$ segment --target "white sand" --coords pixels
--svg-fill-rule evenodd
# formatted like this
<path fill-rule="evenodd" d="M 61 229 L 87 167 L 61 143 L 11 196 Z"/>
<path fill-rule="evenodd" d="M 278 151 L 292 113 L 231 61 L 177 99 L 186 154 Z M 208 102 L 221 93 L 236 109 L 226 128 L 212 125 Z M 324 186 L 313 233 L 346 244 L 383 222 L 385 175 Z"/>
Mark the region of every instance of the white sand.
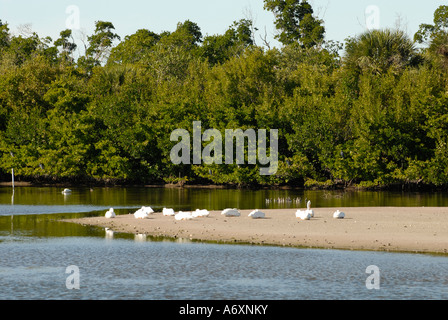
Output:
<path fill-rule="evenodd" d="M 118 232 L 141 234 L 152 236 L 163 236 L 175 238 L 186 238 L 194 240 L 229 242 L 236 242 L 285 246 L 363 250 L 438 253 L 448 253 L 448 208 L 411 208 L 381 207 L 364 207 L 360 208 L 336 208 L 346 213 L 346 219 L 337 220 L 332 218 L 335 208 L 314 208 L 315 217 L 308 221 L 301 221 L 295 217 L 296 209 L 261 210 L 266 213 L 266 219 L 252 219 L 248 217 L 249 213 L 254 210 L 241 210 L 241 217 L 225 217 L 221 215 L 221 211 L 212 211 L 208 218 L 198 218 L 188 221 L 177 221 L 172 217 L 166 217 L 159 213 L 152 214 L 149 219 L 141 220 L 135 219 L 133 215 L 122 215 L 112 219 L 98 217 L 69 220 L 71 222 L 87 225 L 106 227 Z"/>

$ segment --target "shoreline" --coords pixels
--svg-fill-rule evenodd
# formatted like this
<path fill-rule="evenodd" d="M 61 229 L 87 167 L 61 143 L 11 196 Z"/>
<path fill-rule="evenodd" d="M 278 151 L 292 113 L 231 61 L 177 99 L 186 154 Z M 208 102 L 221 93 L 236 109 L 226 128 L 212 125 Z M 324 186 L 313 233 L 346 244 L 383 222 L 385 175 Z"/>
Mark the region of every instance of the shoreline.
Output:
<path fill-rule="evenodd" d="M 393 184 L 371 187 L 366 187 L 338 182 L 329 186 L 321 185 L 316 185 L 310 186 L 291 184 L 267 185 L 250 184 L 246 185 L 229 184 L 199 183 L 190 184 L 168 183 L 143 183 L 98 181 L 80 181 L 76 182 L 72 181 L 48 181 L 36 179 L 37 180 L 15 180 L 15 187 L 56 187 L 63 188 L 67 187 L 76 188 L 89 188 L 93 187 L 118 188 L 134 187 L 145 188 L 189 189 L 230 189 L 275 190 L 293 190 L 348 191 L 352 192 L 361 191 L 375 191 L 379 192 L 386 191 L 419 192 L 439 192 L 448 190 L 448 185 L 436 186 L 429 184 Z M 0 181 L 0 187 L 12 187 L 12 181 Z"/>
<path fill-rule="evenodd" d="M 206 218 L 197 218 L 187 221 L 177 221 L 172 217 L 164 217 L 160 211 L 143 220 L 135 219 L 133 212 L 109 220 L 103 216 L 77 219 L 61 220 L 65 222 L 108 228 L 118 233 L 139 234 L 155 237 L 163 237 L 175 239 L 183 238 L 202 242 L 237 243 L 309 248 L 395 252 L 448 254 L 448 208 L 442 207 L 351 207 L 349 208 L 313 208 L 315 217 L 308 221 L 299 220 L 295 216 L 296 209 L 267 209 L 262 211 L 266 213 L 266 219 L 252 219 L 247 216 L 252 210 L 240 210 L 241 217 L 223 217 L 220 211 L 210 211 L 210 216 Z M 338 209 L 346 213 L 346 219 L 333 219 L 332 214 Z"/>

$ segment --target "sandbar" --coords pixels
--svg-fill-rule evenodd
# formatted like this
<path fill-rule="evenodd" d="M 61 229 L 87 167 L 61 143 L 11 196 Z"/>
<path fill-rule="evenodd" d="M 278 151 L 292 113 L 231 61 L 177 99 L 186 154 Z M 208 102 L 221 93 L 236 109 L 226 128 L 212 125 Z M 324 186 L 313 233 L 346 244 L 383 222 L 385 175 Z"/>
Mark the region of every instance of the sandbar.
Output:
<path fill-rule="evenodd" d="M 209 242 L 236 243 L 312 248 L 423 253 L 448 254 L 448 208 L 440 207 L 351 207 L 347 208 L 313 208 L 315 217 L 308 221 L 303 221 L 295 217 L 296 209 L 270 209 L 262 210 L 266 215 L 266 219 L 254 219 L 247 217 L 252 210 L 240 210 L 241 217 L 224 217 L 220 211 L 210 211 L 210 216 L 205 218 L 197 218 L 187 221 L 177 221 L 172 217 L 166 217 L 160 212 L 156 212 L 144 220 L 136 219 L 132 213 L 120 215 L 113 219 L 107 219 L 103 216 L 68 220 L 73 223 L 108 228 L 116 232 L 139 234 L 156 237 L 164 237 Z M 333 219 L 333 214 L 338 209 L 346 214 L 346 219 Z"/>

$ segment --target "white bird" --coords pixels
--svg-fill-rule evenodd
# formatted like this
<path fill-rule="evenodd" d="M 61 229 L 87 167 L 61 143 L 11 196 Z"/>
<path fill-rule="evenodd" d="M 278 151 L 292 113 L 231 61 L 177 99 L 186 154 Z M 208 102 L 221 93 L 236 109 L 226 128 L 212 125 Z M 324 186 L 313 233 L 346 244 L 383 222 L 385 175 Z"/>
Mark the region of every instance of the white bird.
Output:
<path fill-rule="evenodd" d="M 311 213 L 307 210 L 297 210 L 296 215 L 296 217 L 302 220 L 310 220 L 311 218 Z"/>
<path fill-rule="evenodd" d="M 197 209 L 196 211 L 192 213 L 193 217 L 207 217 L 211 214 L 210 213 L 208 210 L 204 209 L 203 210 Z"/>
<path fill-rule="evenodd" d="M 334 211 L 333 218 L 336 219 L 343 219 L 345 218 L 345 214 L 344 212 L 340 212 L 338 209 L 335 213 Z"/>
<path fill-rule="evenodd" d="M 249 214 L 249 217 L 253 218 L 251 219 L 264 219 L 265 217 L 265 213 L 257 209 L 253 211 Z"/>
<path fill-rule="evenodd" d="M 311 218 L 315 217 L 314 216 L 314 212 L 315 211 L 311 210 L 311 201 L 308 201 L 307 204 L 307 208 L 306 212 L 309 213 Z"/>
<path fill-rule="evenodd" d="M 105 217 L 105 218 L 109 219 L 117 217 L 116 216 L 116 215 L 113 208 L 111 208 L 106 212 Z"/>
<path fill-rule="evenodd" d="M 62 192 L 62 194 L 68 194 L 72 193 L 72 190 L 68 189 L 64 189 Z"/>
<path fill-rule="evenodd" d="M 192 220 L 193 218 L 193 216 L 191 212 L 185 212 L 181 211 L 175 215 L 175 220 L 179 221 Z"/>
<path fill-rule="evenodd" d="M 149 215 L 149 214 L 153 214 L 154 212 L 154 210 L 150 207 L 144 207 L 144 205 L 141 209 L 142 211 Z"/>
<path fill-rule="evenodd" d="M 163 211 L 163 215 L 166 216 L 175 216 L 175 212 L 174 209 L 170 209 L 164 208 Z"/>
<path fill-rule="evenodd" d="M 226 216 L 227 217 L 240 217 L 241 213 L 236 209 L 226 209 L 222 211 L 222 215 Z"/>
<path fill-rule="evenodd" d="M 154 211 L 149 207 L 142 207 L 142 208 L 138 210 L 134 213 L 134 217 L 137 219 L 145 219 L 149 217 L 149 214 L 152 214 Z"/>

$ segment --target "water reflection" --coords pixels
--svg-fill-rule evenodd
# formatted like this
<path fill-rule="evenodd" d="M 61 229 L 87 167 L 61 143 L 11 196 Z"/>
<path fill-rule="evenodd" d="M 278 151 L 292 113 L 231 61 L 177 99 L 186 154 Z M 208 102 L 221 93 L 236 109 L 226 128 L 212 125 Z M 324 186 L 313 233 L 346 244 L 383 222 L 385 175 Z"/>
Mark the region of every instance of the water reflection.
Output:
<path fill-rule="evenodd" d="M 203 208 L 216 211 L 228 207 L 241 209 L 294 208 L 306 205 L 304 199 L 312 200 L 314 207 L 397 206 L 448 206 L 448 195 L 444 193 L 344 192 L 338 191 L 268 190 L 178 189 L 142 188 L 73 188 L 72 195 L 64 196 L 59 188 L 19 188 L 13 192 L 10 188 L 0 188 L 0 299 L 59 299 L 209 299 L 341 299 L 341 292 L 348 299 L 382 299 L 447 298 L 447 274 L 448 258 L 417 255 L 390 254 L 367 252 L 344 252 L 329 250 L 304 250 L 285 248 L 199 244 L 183 238 L 171 239 L 150 237 L 143 234 L 125 234 L 102 228 L 67 223 L 60 220 L 103 215 L 112 206 L 118 215 L 130 213 L 143 206 L 150 206 L 159 213 L 165 207 L 188 211 Z M 65 268 L 74 263 L 82 269 L 83 291 L 65 291 Z M 373 264 L 378 265 L 382 272 L 382 288 L 378 293 L 365 290 L 365 267 Z M 266 199 L 286 199 L 283 201 L 266 201 Z M 301 198 L 301 202 L 285 200 Z"/>
<path fill-rule="evenodd" d="M 114 233 L 116 233 L 112 230 L 108 228 L 105 228 L 105 238 L 108 240 L 112 240 L 114 237 Z"/>
<path fill-rule="evenodd" d="M 206 208 L 210 210 L 221 210 L 228 207 L 243 209 L 290 208 L 305 207 L 305 199 L 311 200 L 314 207 L 347 207 L 370 206 L 448 206 L 448 193 L 444 192 L 425 193 L 405 192 L 342 191 L 323 191 L 267 189 L 266 190 L 208 189 L 145 188 L 97 188 L 93 190 L 89 188 L 73 188 L 71 195 L 63 195 L 60 188 L 43 188 L 17 187 L 14 192 L 11 188 L 0 188 L 0 214 L 18 214 L 20 210 L 32 207 L 38 211 L 40 210 L 39 206 L 51 206 L 49 213 L 57 213 L 54 209 L 66 211 L 67 206 L 79 206 L 91 211 L 97 208 L 139 208 L 143 206 L 151 206 L 157 211 L 161 211 L 164 207 L 173 208 L 177 211 L 183 210 L 187 211 L 199 208 Z M 11 209 L 16 206 L 20 208 Z M 33 212 L 23 212 L 27 214 Z M 5 206 L 9 207 L 6 211 Z"/>
<path fill-rule="evenodd" d="M 147 240 L 147 235 L 143 234 L 136 234 L 134 237 L 135 242 L 146 242 Z"/>
<path fill-rule="evenodd" d="M 198 208 L 205 208 L 209 210 L 221 210 L 228 207 L 243 209 L 257 209 L 296 208 L 305 207 L 305 199 L 311 200 L 314 208 L 323 207 L 384 206 L 448 206 L 448 193 L 360 192 L 326 191 L 282 190 L 187 189 L 141 188 L 98 188 L 93 190 L 89 188 L 73 188 L 71 194 L 66 196 L 61 193 L 61 188 L 44 188 L 18 187 L 13 190 L 9 188 L 0 188 L 0 235 L 45 237 L 86 236 L 95 236 L 104 237 L 104 230 L 93 227 L 89 227 L 61 222 L 62 219 L 80 218 L 103 215 L 108 208 L 114 207 L 117 214 L 128 214 L 143 206 L 150 206 L 157 212 L 161 212 L 164 207 L 170 207 L 177 211 L 192 211 Z"/>
<path fill-rule="evenodd" d="M 294 299 L 448 299 L 446 271 L 448 266 L 448 258 L 419 255 L 327 250 L 314 250 L 234 245 L 222 245 L 147 241 L 137 243 L 131 239 L 109 241 L 99 238 L 71 238 L 47 239 L 32 238 L 21 243 L 12 241 L 0 245 L 2 260 L 0 267 L 0 299 L 183 299 L 233 299 L 237 300 L 252 299 Z M 365 284 L 367 276 L 365 270 L 371 263 L 378 265 L 382 274 L 380 290 L 367 290 Z M 81 290 L 67 290 L 65 269 L 70 265 L 78 266 L 81 273 Z"/>

